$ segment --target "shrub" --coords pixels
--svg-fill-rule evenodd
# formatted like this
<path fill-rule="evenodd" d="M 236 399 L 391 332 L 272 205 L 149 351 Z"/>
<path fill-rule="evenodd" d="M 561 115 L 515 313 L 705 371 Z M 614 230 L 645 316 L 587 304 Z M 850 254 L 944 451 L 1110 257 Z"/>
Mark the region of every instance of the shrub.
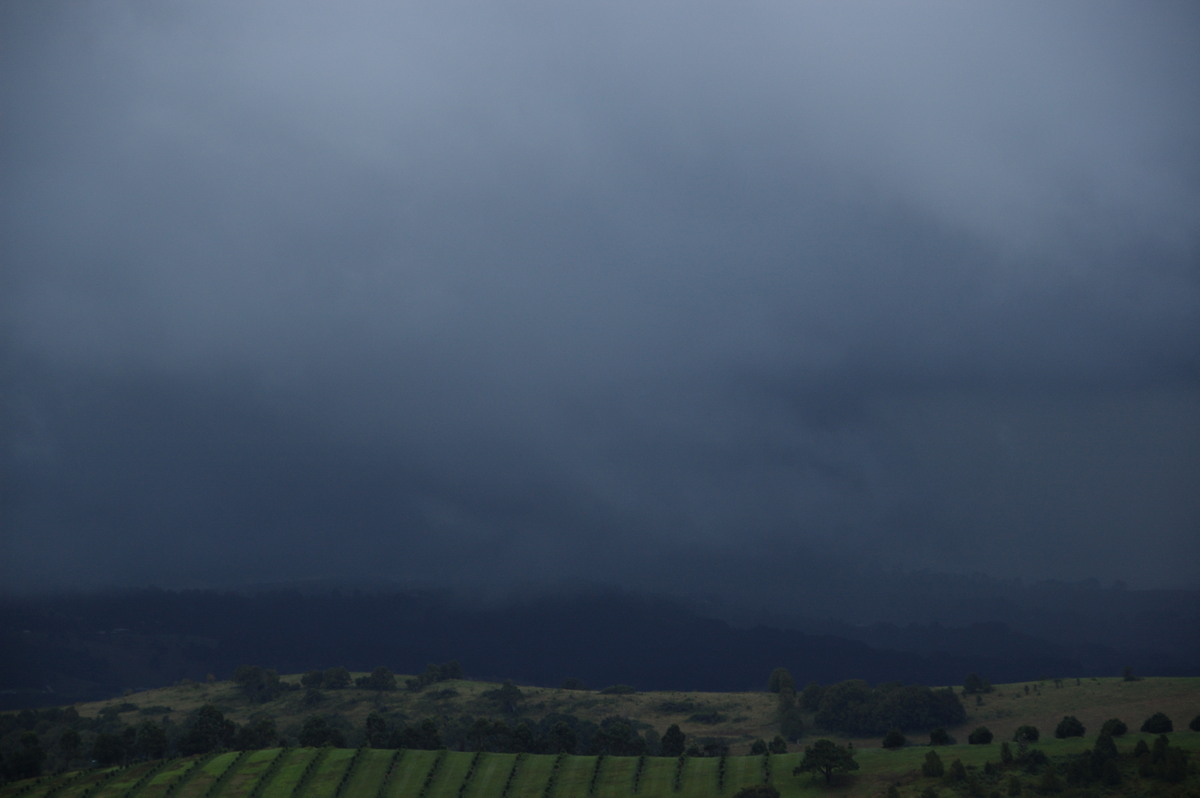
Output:
<path fill-rule="evenodd" d="M 945 729 L 940 727 L 932 730 L 930 734 L 930 746 L 937 746 L 953 745 L 955 741 L 953 737 L 949 735 Z"/>
<path fill-rule="evenodd" d="M 1030 743 L 1037 742 L 1040 736 L 1037 727 L 1030 725 L 1023 725 L 1018 728 L 1014 734 L 1013 741 L 1018 743 L 1023 742 Z"/>
<path fill-rule="evenodd" d="M 600 692 L 601 694 L 608 695 L 618 695 L 633 694 L 637 692 L 635 687 L 625 684 L 616 684 L 603 688 Z"/>
<path fill-rule="evenodd" d="M 1167 733 L 1173 731 L 1173 724 L 1169 717 L 1161 712 L 1157 712 L 1145 720 L 1141 727 L 1142 732 L 1157 734 Z"/>
<path fill-rule="evenodd" d="M 1072 737 L 1083 737 L 1085 733 L 1085 728 L 1081 722 L 1074 716 L 1064 716 L 1055 729 L 1055 737 L 1061 739 Z"/>
<path fill-rule="evenodd" d="M 936 751 L 929 751 L 926 755 L 922 767 L 922 774 L 927 777 L 936 778 L 944 775 L 945 770 L 942 762 Z"/>
<path fill-rule="evenodd" d="M 993 734 L 987 727 L 981 726 L 972 731 L 968 737 L 968 741 L 970 745 L 990 744 L 993 739 Z"/>
<path fill-rule="evenodd" d="M 1101 729 L 1101 735 L 1108 735 L 1114 737 L 1123 736 L 1128 730 L 1127 725 L 1118 718 L 1111 718 L 1104 723 Z"/>
<path fill-rule="evenodd" d="M 1200 732 L 1200 715 L 1198 715 L 1192 719 L 1189 724 L 1189 729 L 1192 731 Z"/>
<path fill-rule="evenodd" d="M 907 744 L 906 736 L 898 729 L 891 729 L 883 739 L 882 746 L 886 749 L 895 749 L 903 747 Z"/>

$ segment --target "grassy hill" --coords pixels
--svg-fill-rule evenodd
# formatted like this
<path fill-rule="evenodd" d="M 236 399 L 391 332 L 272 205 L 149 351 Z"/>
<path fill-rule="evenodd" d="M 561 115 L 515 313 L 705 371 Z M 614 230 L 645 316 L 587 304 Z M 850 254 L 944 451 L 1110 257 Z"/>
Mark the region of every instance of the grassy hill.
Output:
<path fill-rule="evenodd" d="M 732 756 L 677 758 L 482 753 L 414 750 L 281 748 L 200 756 L 48 776 L 0 787 L 0 798 L 202 797 L 307 796 L 421 796 L 425 798 L 615 796 L 731 796 L 741 787 L 769 781 L 785 796 L 823 795 L 880 796 L 894 783 L 904 796 L 916 796 L 932 785 L 944 796 L 958 794 L 953 785 L 921 776 L 921 764 L 930 748 L 919 744 L 885 751 L 877 738 L 851 739 L 813 729 L 788 754 L 750 756 L 750 742 L 775 736 L 775 695 L 764 693 L 655 692 L 609 695 L 594 691 L 523 687 L 518 713 L 530 719 L 558 712 L 596 721 L 617 714 L 661 732 L 674 722 L 691 738 L 719 738 L 730 742 Z M 966 697 L 967 721 L 948 731 L 962 743 L 974 727 L 985 724 L 996 734 L 993 745 L 937 747 L 946 765 L 959 758 L 970 773 L 982 777 L 986 763 L 999 763 L 1001 745 L 1021 725 L 1036 725 L 1043 733 L 1037 748 L 1056 759 L 1091 750 L 1104 719 L 1123 718 L 1132 732 L 1116 740 L 1120 753 L 1129 754 L 1140 739 L 1152 746 L 1155 736 L 1135 732 L 1146 717 L 1161 710 L 1175 721 L 1171 744 L 1192 752 L 1190 781 L 1180 787 L 1157 784 L 1136 794 L 1196 794 L 1200 779 L 1195 770 L 1200 733 L 1185 730 L 1189 720 L 1200 713 L 1200 678 L 1153 678 L 1130 682 L 1114 679 L 1086 679 L 1000 685 L 978 699 Z M 139 719 L 169 717 L 178 722 L 203 704 L 214 704 L 235 722 L 244 723 L 266 713 L 275 718 L 280 733 L 292 739 L 307 715 L 338 714 L 351 730 L 362 730 L 371 711 L 409 719 L 498 714 L 484 694 L 497 684 L 459 680 L 439 683 L 423 691 L 329 690 L 318 706 L 305 706 L 305 690 L 292 691 L 266 703 L 251 703 L 232 682 L 188 683 L 76 707 L 82 717 L 118 714 L 128 725 Z M 803 758 L 803 747 L 820 736 L 855 745 L 860 770 L 831 789 L 793 771 Z M 1088 730 L 1085 737 L 1056 741 L 1051 733 L 1064 714 L 1077 716 Z M 1003 776 L 1019 775 L 1025 794 L 1033 794 L 1039 776 L 1016 770 Z M 1006 782 L 988 783 L 987 789 L 1006 794 Z M 1123 787 L 1077 794 L 1124 794 Z M 361 745 L 361 732 L 348 736 L 348 746 Z M 1123 765 L 1134 776 L 1133 763 Z"/>

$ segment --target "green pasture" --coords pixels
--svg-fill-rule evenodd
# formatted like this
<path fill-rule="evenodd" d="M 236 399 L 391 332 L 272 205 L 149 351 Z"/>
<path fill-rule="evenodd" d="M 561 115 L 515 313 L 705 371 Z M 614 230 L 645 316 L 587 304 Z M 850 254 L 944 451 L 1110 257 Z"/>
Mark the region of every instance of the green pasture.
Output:
<path fill-rule="evenodd" d="M 893 783 L 901 786 L 902 796 L 915 795 L 935 781 L 921 778 L 920 769 L 928 751 L 936 750 L 947 768 L 958 758 L 970 772 L 981 773 L 986 763 L 1000 761 L 1000 740 L 988 745 L 912 746 L 890 751 L 878 747 L 855 749 L 860 769 L 831 787 L 807 774 L 793 775 L 803 753 L 726 757 L 724 784 L 720 784 L 720 758 L 686 758 L 681 769 L 677 758 L 646 757 L 635 790 L 638 757 L 526 755 L 440 751 L 355 749 L 275 749 L 242 753 L 229 752 L 208 758 L 191 758 L 61 774 L 0 787 L 0 798 L 212 798 L 373 796 L 392 798 L 528 798 L 718 798 L 732 795 L 740 788 L 763 782 L 764 763 L 769 760 L 770 781 L 785 798 L 817 796 L 879 796 Z M 1053 759 L 1087 751 L 1094 745 L 1095 737 L 1058 740 L 1050 737 L 1035 746 Z M 1189 750 L 1194 758 L 1200 749 L 1200 732 L 1175 732 L 1169 736 L 1172 744 Z M 1140 739 L 1152 744 L 1154 735 L 1135 733 L 1118 738 L 1119 751 L 1129 754 Z"/>

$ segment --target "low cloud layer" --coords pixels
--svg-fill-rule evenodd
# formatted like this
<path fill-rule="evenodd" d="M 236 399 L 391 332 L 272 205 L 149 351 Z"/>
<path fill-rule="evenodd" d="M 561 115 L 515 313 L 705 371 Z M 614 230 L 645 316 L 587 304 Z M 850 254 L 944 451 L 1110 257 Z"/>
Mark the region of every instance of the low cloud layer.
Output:
<path fill-rule="evenodd" d="M 2 582 L 25 588 L 121 583 L 204 584 L 314 577 L 358 577 L 474 586 L 588 581 L 786 592 L 795 579 L 855 562 L 877 567 L 1196 586 L 1200 519 L 1200 117 L 1194 99 L 1200 17 L 1186 4 L 865 6 L 854 4 L 508 4 L 127 4 L 12 3 L 0 11 L 2 213 L 5 425 Z"/>

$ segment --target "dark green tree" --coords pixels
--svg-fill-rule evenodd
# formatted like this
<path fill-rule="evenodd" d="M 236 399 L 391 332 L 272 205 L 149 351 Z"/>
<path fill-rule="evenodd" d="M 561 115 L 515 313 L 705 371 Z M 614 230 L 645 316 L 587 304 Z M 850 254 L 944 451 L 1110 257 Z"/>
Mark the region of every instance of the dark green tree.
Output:
<path fill-rule="evenodd" d="M 234 739 L 234 747 L 240 750 L 260 750 L 277 746 L 279 738 L 274 718 L 267 716 L 262 716 L 251 721 L 238 729 Z"/>
<path fill-rule="evenodd" d="M 124 744 L 121 735 L 102 731 L 94 740 L 92 748 L 92 757 L 99 766 L 109 766 L 121 762 L 125 757 L 126 753 Z"/>
<path fill-rule="evenodd" d="M 1144 721 L 1140 730 L 1145 733 L 1159 734 L 1168 733 L 1173 731 L 1173 724 L 1169 717 L 1161 712 L 1156 712 Z"/>
<path fill-rule="evenodd" d="M 772 693 L 779 693 L 785 691 L 795 693 L 795 687 L 793 678 L 789 671 L 783 667 L 776 667 L 770 674 L 768 682 L 768 691 Z"/>
<path fill-rule="evenodd" d="M 136 730 L 133 751 L 137 758 L 145 760 L 157 760 L 165 757 L 168 743 L 166 731 L 161 725 L 151 720 L 147 720 L 138 725 Z"/>
<path fill-rule="evenodd" d="M 750 752 L 751 755 L 763 755 L 768 753 L 768 749 L 766 741 L 758 737 L 751 745 Z"/>
<path fill-rule="evenodd" d="M 40 739 L 34 731 L 26 730 L 18 737 L 18 747 L 6 757 L 5 770 L 9 778 L 16 780 L 35 778 L 41 775 L 46 755 L 44 750 L 41 746 Z M 118 738 L 118 756 L 107 764 L 120 760 L 122 753 Z"/>
<path fill-rule="evenodd" d="M 975 694 L 988 693 L 992 691 L 992 687 L 989 681 L 985 680 L 975 673 L 969 673 L 964 682 L 964 688 L 963 690 L 965 694 Z"/>
<path fill-rule="evenodd" d="M 795 769 L 795 773 L 806 772 L 819 773 L 823 775 L 827 784 L 831 782 L 834 774 L 856 770 L 860 767 L 851 748 L 839 746 L 831 740 L 825 739 L 819 739 L 805 749 L 805 754 L 799 766 Z"/>
<path fill-rule="evenodd" d="M 381 666 L 374 669 L 370 675 L 362 677 L 356 680 L 356 686 L 367 689 L 382 691 L 391 691 L 396 689 L 397 683 L 395 676 L 388 668 Z"/>
<path fill-rule="evenodd" d="M 794 703 L 780 709 L 779 716 L 779 733 L 787 741 L 795 742 L 802 738 L 805 732 L 805 726 L 801 712 Z"/>
<path fill-rule="evenodd" d="M 1189 723 L 1188 727 L 1191 731 L 1200 732 L 1200 715 L 1196 715 Z"/>
<path fill-rule="evenodd" d="M 1014 733 L 1013 741 L 1020 743 L 1024 742 L 1025 744 L 1037 742 L 1040 736 L 1037 727 L 1030 725 L 1020 725 Z"/>
<path fill-rule="evenodd" d="M 1118 718 L 1110 718 L 1102 725 L 1100 735 L 1106 734 L 1112 737 L 1117 737 L 1122 736 L 1127 733 L 1128 729 L 1126 724 Z"/>
<path fill-rule="evenodd" d="M 324 689 L 342 689 L 351 686 L 352 682 L 352 678 L 350 672 L 344 667 L 338 666 L 327 669 L 323 675 L 323 685 Z"/>
<path fill-rule="evenodd" d="M 896 749 L 904 747 L 907 743 L 905 735 L 898 729 L 891 729 L 883 739 L 882 746 L 886 749 Z"/>
<path fill-rule="evenodd" d="M 317 716 L 311 716 L 305 720 L 298 738 L 300 745 L 304 747 L 345 747 L 345 736 L 328 717 L 321 715 Z"/>
<path fill-rule="evenodd" d="M 782 754 L 787 753 L 787 742 L 781 735 L 777 735 L 769 742 L 768 747 L 769 753 L 774 754 Z"/>
<path fill-rule="evenodd" d="M 927 777 L 936 778 L 943 776 L 945 771 L 944 765 L 941 759 L 936 752 L 931 750 L 925 756 L 922 766 L 922 774 Z"/>
<path fill-rule="evenodd" d="M 930 732 L 930 746 L 944 746 L 953 744 L 954 740 L 944 728 L 939 727 L 934 729 Z"/>
<path fill-rule="evenodd" d="M 237 729 L 235 724 L 229 720 L 212 704 L 206 704 L 199 709 L 189 718 L 183 735 L 179 742 L 180 753 L 184 755 L 200 754 L 231 747 Z"/>
<path fill-rule="evenodd" d="M 1067 716 L 1063 717 L 1055 729 L 1055 737 L 1061 739 L 1073 737 L 1083 737 L 1085 733 L 1085 728 L 1081 722 L 1074 716 Z"/>
<path fill-rule="evenodd" d="M 74 728 L 68 727 L 60 736 L 58 743 L 60 749 L 64 756 L 66 769 L 71 769 L 71 764 L 77 756 L 82 745 L 82 739 L 78 731 Z"/>
<path fill-rule="evenodd" d="M 990 744 L 993 739 L 993 733 L 987 727 L 981 726 L 973 730 L 968 737 L 968 743 L 972 745 L 983 745 Z"/>

